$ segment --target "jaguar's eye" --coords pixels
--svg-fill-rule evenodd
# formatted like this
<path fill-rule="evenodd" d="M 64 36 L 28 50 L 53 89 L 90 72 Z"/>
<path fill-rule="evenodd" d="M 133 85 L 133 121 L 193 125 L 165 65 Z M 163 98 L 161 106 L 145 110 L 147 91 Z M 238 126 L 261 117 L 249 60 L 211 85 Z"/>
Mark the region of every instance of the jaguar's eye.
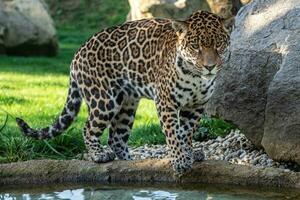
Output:
<path fill-rule="evenodd" d="M 199 39 L 197 38 L 193 38 L 195 39 L 191 40 L 191 47 L 194 49 L 199 50 Z"/>
<path fill-rule="evenodd" d="M 197 50 L 199 50 L 199 44 L 197 43 L 193 43 L 191 44 L 192 48 L 193 48 Z"/>

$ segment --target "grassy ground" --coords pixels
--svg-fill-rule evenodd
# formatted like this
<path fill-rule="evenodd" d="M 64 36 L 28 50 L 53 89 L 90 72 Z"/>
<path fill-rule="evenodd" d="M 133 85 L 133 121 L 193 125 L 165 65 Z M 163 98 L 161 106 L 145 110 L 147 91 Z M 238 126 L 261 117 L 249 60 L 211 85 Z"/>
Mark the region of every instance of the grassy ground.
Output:
<path fill-rule="evenodd" d="M 57 22 L 60 47 L 60 51 L 58 56 L 53 58 L 39 57 L 10 57 L 0 56 L 0 162 L 9 162 L 28 159 L 47 158 L 65 159 L 73 157 L 84 152 L 85 148 L 81 134 L 83 126 L 87 116 L 87 110 L 85 105 L 83 105 L 76 122 L 63 134 L 55 139 L 40 141 L 25 138 L 21 134 L 16 125 L 14 117 L 20 117 L 27 121 L 33 128 L 41 128 L 50 124 L 60 113 L 66 97 L 68 84 L 69 64 L 76 50 L 87 38 L 100 29 L 95 27 L 103 27 L 121 23 L 125 20 L 128 9 L 127 1 L 123 0 L 99 1 L 93 1 L 89 0 L 85 2 L 93 2 L 89 7 L 82 3 L 86 1 L 80 1 L 79 7 L 74 8 L 72 16 L 63 16 L 61 11 L 65 8 L 56 8 L 57 15 L 54 16 Z M 132 133 L 129 139 L 129 145 L 139 146 L 145 144 L 160 144 L 164 143 L 164 137 L 158 124 L 158 120 L 155 107 L 152 101 L 143 99 L 140 103 L 137 113 Z M 202 122 L 203 126 L 198 132 L 197 137 L 203 137 L 203 134 L 215 136 L 215 133 L 221 135 L 228 132 L 232 127 L 220 120 L 205 118 Z M 105 131 L 102 137 L 101 143 L 106 144 L 107 138 L 107 131 Z"/>

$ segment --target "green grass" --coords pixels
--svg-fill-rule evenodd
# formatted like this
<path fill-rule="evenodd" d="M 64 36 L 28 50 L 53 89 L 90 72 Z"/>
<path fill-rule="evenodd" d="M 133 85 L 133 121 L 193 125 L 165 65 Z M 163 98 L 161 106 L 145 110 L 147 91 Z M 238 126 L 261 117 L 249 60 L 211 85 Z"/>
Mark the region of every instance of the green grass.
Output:
<path fill-rule="evenodd" d="M 219 136 L 224 137 L 228 134 L 229 134 L 232 129 L 237 129 L 235 128 L 237 127 L 232 124 L 221 119 L 215 118 L 209 118 L 208 116 L 204 115 L 201 120 L 200 123 L 201 125 L 194 135 L 194 140 L 199 141 L 208 140 L 206 139 L 211 139 L 215 138 Z"/>

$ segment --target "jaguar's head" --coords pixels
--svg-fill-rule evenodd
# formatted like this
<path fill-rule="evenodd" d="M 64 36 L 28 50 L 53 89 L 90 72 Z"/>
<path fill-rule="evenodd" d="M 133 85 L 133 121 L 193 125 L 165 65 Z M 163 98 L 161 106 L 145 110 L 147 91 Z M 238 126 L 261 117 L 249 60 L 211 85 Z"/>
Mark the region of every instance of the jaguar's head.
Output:
<path fill-rule="evenodd" d="M 202 76 L 209 79 L 214 78 L 217 73 L 220 69 L 222 65 L 221 57 L 229 43 L 229 32 L 227 28 L 228 24 L 224 19 L 212 13 L 204 11 L 197 11 L 190 16 L 187 20 L 183 21 L 173 21 L 172 26 L 175 30 L 178 37 L 177 55 L 183 64 L 182 67 L 194 73 L 200 74 Z"/>

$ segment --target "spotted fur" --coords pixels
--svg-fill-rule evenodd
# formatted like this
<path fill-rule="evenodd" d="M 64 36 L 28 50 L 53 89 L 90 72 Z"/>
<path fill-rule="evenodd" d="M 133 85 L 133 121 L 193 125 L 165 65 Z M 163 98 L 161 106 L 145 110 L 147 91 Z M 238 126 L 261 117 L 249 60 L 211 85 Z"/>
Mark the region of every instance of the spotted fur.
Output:
<path fill-rule="evenodd" d="M 89 115 L 83 133 L 89 156 L 94 162 L 106 162 L 114 159 L 115 155 L 120 159 L 126 160 L 131 159 L 128 149 L 127 143 L 132 126 L 138 102 L 141 97 L 151 98 L 155 101 L 162 129 L 165 135 L 173 166 L 177 172 L 182 173 L 190 169 L 193 162 L 202 158 L 199 152 L 194 156 L 191 143 L 193 133 L 197 127 L 200 117 L 203 112 L 203 106 L 209 99 L 213 91 L 215 76 L 221 65 L 220 56 L 228 44 L 229 37 L 224 25 L 224 20 L 214 14 L 202 11 L 194 12 L 186 21 L 174 21 L 166 19 L 146 19 L 130 22 L 114 27 L 108 28 L 94 35 L 77 51 L 71 64 L 69 92 L 65 106 L 61 114 L 52 126 L 38 130 L 31 129 L 22 119 L 17 119 L 18 124 L 25 135 L 40 139 L 51 138 L 57 136 L 69 127 L 78 112 L 82 98 L 87 102 Z M 109 130 L 109 136 L 108 143 L 111 148 L 112 152 L 105 152 L 100 146 L 99 138 L 107 126 Z"/>

